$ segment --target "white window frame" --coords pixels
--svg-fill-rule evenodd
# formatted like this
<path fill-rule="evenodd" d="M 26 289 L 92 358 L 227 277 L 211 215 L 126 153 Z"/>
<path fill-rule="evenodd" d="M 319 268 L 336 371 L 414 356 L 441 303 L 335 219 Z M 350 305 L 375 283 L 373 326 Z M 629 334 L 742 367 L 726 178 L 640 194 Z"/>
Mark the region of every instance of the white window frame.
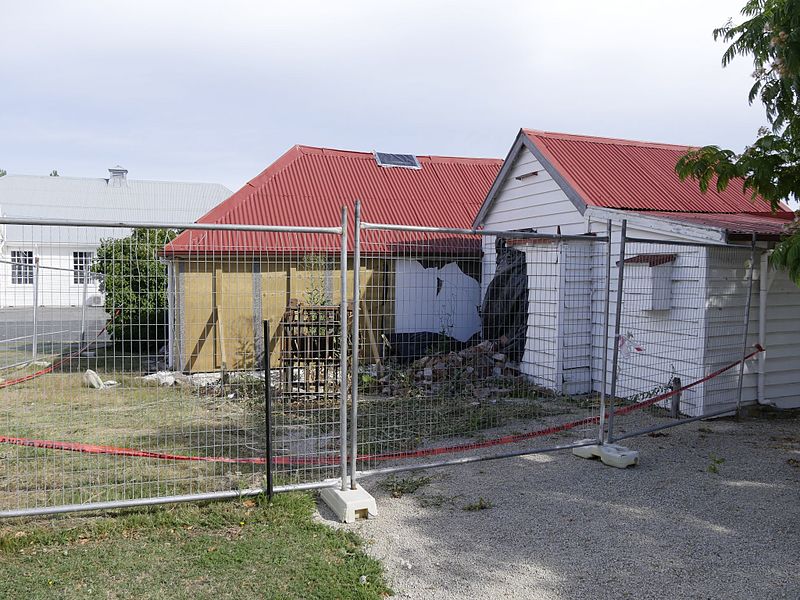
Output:
<path fill-rule="evenodd" d="M 34 281 L 34 269 L 35 259 L 33 250 L 11 250 L 11 285 L 33 285 Z"/>
<path fill-rule="evenodd" d="M 93 279 L 89 270 L 94 259 L 94 251 L 72 251 L 73 273 L 73 284 L 78 285 L 84 284 L 84 277 L 87 283 Z M 83 269 L 78 269 L 79 264 L 83 266 Z"/>

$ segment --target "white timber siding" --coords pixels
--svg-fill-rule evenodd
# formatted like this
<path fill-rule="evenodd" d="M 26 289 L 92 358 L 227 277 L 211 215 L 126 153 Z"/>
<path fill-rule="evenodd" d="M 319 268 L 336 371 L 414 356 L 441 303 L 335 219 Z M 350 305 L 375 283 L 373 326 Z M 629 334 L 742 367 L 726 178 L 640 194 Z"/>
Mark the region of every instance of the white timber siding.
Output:
<path fill-rule="evenodd" d="M 634 257 L 641 254 L 675 254 L 671 275 L 669 309 L 645 310 L 641 296 L 647 287 L 644 281 L 649 267 L 626 264 L 622 298 L 621 337 L 624 342 L 619 356 L 617 396 L 624 397 L 641 394 L 655 395 L 664 389 L 656 390 L 657 386 L 668 386 L 674 377 L 679 377 L 683 385 L 698 380 L 704 375 L 705 309 L 705 279 L 706 251 L 704 247 L 691 247 L 662 244 L 629 243 L 626 248 L 626 257 Z M 682 413 L 695 416 L 703 412 L 703 386 L 699 385 L 682 393 L 680 409 Z"/>
<path fill-rule="evenodd" d="M 786 273 L 770 270 L 765 274 L 760 273 L 760 251 L 756 256 L 756 266 L 748 330 L 747 353 L 751 352 L 758 339 L 760 294 L 759 287 L 760 278 L 766 275 L 768 284 L 765 346 L 767 350 L 765 365 L 765 403 L 781 407 L 796 407 L 800 402 L 800 360 L 797 355 L 797 340 L 800 335 L 800 290 L 789 279 Z M 707 297 L 706 368 L 709 373 L 738 359 L 742 354 L 741 338 L 744 328 L 743 317 L 747 298 L 750 249 L 744 248 L 737 251 L 714 249 L 709 250 L 709 285 Z M 706 410 L 717 410 L 735 406 L 737 398 L 738 368 L 718 377 L 706 384 Z M 757 401 L 758 360 L 751 360 L 745 366 L 742 400 L 745 405 Z"/>
<path fill-rule="evenodd" d="M 727 248 L 708 248 L 708 257 L 706 299 L 705 356 L 704 361 L 706 375 L 741 359 L 742 354 L 742 337 L 745 331 L 744 319 L 749 285 L 750 248 L 733 249 Z M 716 377 L 704 384 L 704 396 L 705 412 L 736 407 L 739 369 L 738 367 Z M 754 403 L 757 398 L 757 361 L 751 361 L 745 364 L 742 403 Z M 753 295 L 748 329 L 747 353 L 758 338 L 758 280 L 753 281 Z M 760 276 L 756 270 L 754 277 Z"/>
<path fill-rule="evenodd" d="M 672 376 L 680 377 L 684 386 L 740 358 L 746 290 L 745 263 L 730 263 L 737 250 L 657 244 L 630 244 L 626 253 L 628 257 L 641 253 L 673 253 L 678 255 L 671 272 L 669 310 L 637 310 L 636 282 L 627 277 L 623 297 L 622 335 L 630 334 L 644 351 L 621 358 L 617 395 L 626 396 L 651 391 L 656 385 L 667 386 Z M 547 233 L 580 234 L 587 232 L 605 236 L 609 217 L 612 221 L 608 362 L 603 364 L 605 276 L 605 242 L 596 242 L 591 253 L 568 256 L 574 262 L 576 282 L 587 273 L 581 262 L 586 261 L 590 280 L 591 358 L 588 391 L 600 392 L 604 368 L 608 376 L 606 392 L 610 391 L 611 358 L 613 354 L 617 280 L 622 218 L 628 217 L 624 211 L 590 208 L 583 214 L 529 151 L 521 148 L 480 225 L 486 229 L 511 231 L 530 230 Z M 543 276 L 534 269 L 537 261 L 543 270 L 544 257 L 535 255 L 534 245 L 527 245 L 529 288 L 529 337 L 522 369 L 544 387 L 568 393 L 581 393 L 581 352 L 556 343 L 559 327 L 575 318 L 564 305 L 566 272 L 573 273 L 571 265 L 544 290 Z M 800 406 L 800 361 L 797 357 L 796 341 L 800 336 L 800 291 L 783 272 L 770 272 L 767 305 L 765 387 L 764 402 L 782 407 Z M 627 236 L 667 242 L 723 243 L 724 231 L 639 214 L 629 217 Z M 681 412 L 694 416 L 735 405 L 739 370 L 734 370 L 682 393 Z M 495 273 L 495 237 L 483 237 L 482 289 L 483 294 Z M 743 386 L 743 404 L 756 402 L 758 361 L 747 364 Z M 758 339 L 759 281 L 755 281 L 747 344 L 751 347 Z M 749 248 L 741 251 L 749 260 Z M 538 175 L 516 178 L 536 171 Z M 537 303 L 530 294 L 538 294 Z M 552 305 L 552 314 L 544 309 Z"/>
<path fill-rule="evenodd" d="M 556 233 L 560 226 L 562 234 L 580 234 L 587 231 L 587 222 L 557 183 L 528 149 L 523 147 L 515 158 L 506 178 L 498 191 L 491 208 L 482 224 L 484 229 L 499 231 L 533 229 L 542 233 Z M 484 257 L 488 256 L 491 260 L 484 260 L 482 278 L 482 297 L 495 272 L 495 237 L 485 236 L 483 240 Z M 536 171 L 537 175 L 516 179 Z"/>
<path fill-rule="evenodd" d="M 561 365 L 559 359 L 561 351 L 559 335 L 560 303 L 563 284 L 561 270 L 560 252 L 557 244 L 547 243 L 527 244 L 518 248 L 525 253 L 528 282 L 528 328 L 524 352 L 520 367 L 521 371 L 530 377 L 535 384 L 551 390 L 561 390 Z"/>
<path fill-rule="evenodd" d="M 626 258 L 645 253 L 673 253 L 679 255 L 672 268 L 671 303 L 670 310 L 650 311 L 640 309 L 641 282 L 635 279 L 636 272 L 628 268 L 623 296 L 621 335 L 631 334 L 643 352 L 621 356 L 617 396 L 628 396 L 649 391 L 660 385 L 667 385 L 672 376 L 680 376 L 684 384 L 696 380 L 690 375 L 699 375 L 705 337 L 703 332 L 702 313 L 704 282 L 703 267 L 705 260 L 702 248 L 653 244 L 627 243 Z M 606 392 L 610 393 L 611 371 L 613 351 L 621 229 L 620 221 L 612 222 L 609 312 L 608 363 L 603 364 L 604 329 L 605 271 L 607 243 L 598 242 L 592 258 L 592 326 L 593 368 L 592 373 L 593 391 L 600 392 L 602 388 L 603 368 L 606 368 Z M 654 228 L 628 225 L 627 236 L 668 242 L 672 240 L 692 241 L 689 237 Z M 701 384 L 683 394 L 680 409 L 687 414 L 695 414 L 702 406 L 703 389 Z M 607 222 L 599 220 L 590 220 L 588 230 L 598 235 L 607 235 Z"/>
<path fill-rule="evenodd" d="M 789 278 L 785 272 L 776 272 L 772 269 L 767 275 L 769 284 L 766 306 L 766 332 L 765 341 L 766 355 L 764 380 L 765 386 L 765 401 L 780 408 L 795 408 L 800 406 L 800 358 L 798 354 L 798 340 L 800 340 L 800 289 Z M 757 300 L 759 293 L 758 281 L 754 288 L 754 295 Z M 753 326 L 751 321 L 751 331 L 757 331 L 757 325 Z M 755 315 L 759 314 L 758 309 L 754 307 Z"/>
<path fill-rule="evenodd" d="M 29 307 L 33 305 L 34 284 L 12 284 L 12 251 L 32 251 L 34 258 L 39 260 L 38 301 L 38 306 L 82 306 L 83 302 L 84 284 L 74 282 L 73 263 L 73 252 L 92 252 L 96 257 L 97 246 L 75 245 L 56 246 L 36 244 L 18 245 L 6 244 L 0 254 L 0 305 L 4 307 Z M 103 297 L 99 290 L 99 281 L 91 276 L 86 286 L 87 304 L 94 306 L 102 305 Z"/>
<path fill-rule="evenodd" d="M 591 252 L 594 244 L 590 242 L 569 242 L 524 244 L 518 248 L 525 252 L 528 278 L 528 334 L 524 353 L 520 367 L 522 372 L 531 376 L 535 383 L 559 393 L 577 395 L 589 393 L 592 389 L 591 374 L 592 355 Z"/>

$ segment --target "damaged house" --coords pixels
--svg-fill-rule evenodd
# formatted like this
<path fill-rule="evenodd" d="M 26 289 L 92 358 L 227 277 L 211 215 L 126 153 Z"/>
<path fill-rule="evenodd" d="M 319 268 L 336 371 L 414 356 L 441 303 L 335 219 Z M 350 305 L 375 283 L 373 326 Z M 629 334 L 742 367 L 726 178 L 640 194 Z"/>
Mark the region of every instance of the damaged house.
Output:
<path fill-rule="evenodd" d="M 273 326 L 268 341 L 271 364 L 278 365 L 285 347 L 287 314 L 303 314 L 303 307 L 317 306 L 311 319 L 326 319 L 324 307 L 334 308 L 340 300 L 339 238 L 333 235 L 187 230 L 178 235 L 162 252 L 168 268 L 170 338 L 169 360 L 172 367 L 187 372 L 250 368 L 258 363 L 264 350 L 262 322 L 268 319 Z M 468 228 L 501 167 L 501 160 L 355 152 L 297 145 L 197 222 L 206 223 L 339 227 L 341 205 L 349 208 L 347 277 L 352 282 L 353 220 L 355 199 L 361 200 L 363 219 L 375 222 Z M 481 245 L 434 235 L 427 236 L 405 232 L 382 232 L 362 236 L 361 309 L 365 355 L 380 360 L 385 336 L 400 333 L 443 333 L 464 342 L 479 332 Z"/>
<path fill-rule="evenodd" d="M 603 326 L 605 282 L 605 243 L 592 241 L 592 236 L 605 236 L 609 220 L 612 225 L 612 287 L 616 289 L 621 223 L 627 220 L 627 237 L 647 241 L 627 244 L 621 310 L 620 360 L 618 397 L 645 393 L 644 382 L 701 381 L 742 356 L 743 312 L 748 298 L 752 240 L 756 245 L 746 348 L 758 343 L 767 350 L 745 365 L 742 402 L 787 407 L 800 406 L 800 374 L 795 343 L 800 331 L 800 291 L 785 273 L 769 269 L 768 254 L 795 215 L 786 208 L 773 215 L 766 200 L 751 198 L 734 180 L 724 192 L 700 192 L 696 182 L 679 180 L 674 165 L 689 147 L 521 129 L 517 136 L 502 169 L 473 220 L 473 227 L 501 231 L 533 231 L 585 237 L 557 242 L 550 240 L 508 240 L 508 244 L 524 255 L 529 283 L 529 322 L 520 368 L 539 386 L 570 395 L 598 392 L 611 365 L 603 362 Z M 735 406 L 739 373 L 734 369 L 694 386 L 682 395 L 680 409 L 683 414 L 698 415 Z M 488 288 L 496 267 L 493 248 L 497 241 L 490 236 L 484 239 L 483 287 Z M 613 333 L 616 293 L 612 293 L 610 309 Z M 614 340 L 607 347 L 610 362 Z"/>

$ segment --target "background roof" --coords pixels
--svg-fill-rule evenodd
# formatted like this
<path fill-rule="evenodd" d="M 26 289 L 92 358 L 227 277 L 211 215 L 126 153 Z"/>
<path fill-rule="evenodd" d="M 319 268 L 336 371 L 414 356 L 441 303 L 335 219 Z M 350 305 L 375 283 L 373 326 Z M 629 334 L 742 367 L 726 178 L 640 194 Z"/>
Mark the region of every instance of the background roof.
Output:
<path fill-rule="evenodd" d="M 111 185 L 105 178 L 85 178 L 17 175 L 0 176 L 0 214 L 6 217 L 155 222 L 167 224 L 176 223 L 190 223 L 230 195 L 230 190 L 220 184 L 150 181 L 127 179 L 119 186 Z M 39 231 L 36 237 L 43 242 L 97 244 L 104 237 L 119 237 L 120 229 L 80 229 L 59 227 L 49 231 Z M 5 239 L 11 242 L 35 241 L 30 226 L 6 226 Z"/>
<path fill-rule="evenodd" d="M 352 250 L 352 222 L 355 200 L 362 200 L 362 220 L 373 222 L 464 228 L 470 228 L 472 221 L 501 167 L 503 160 L 428 156 L 417 156 L 422 169 L 386 168 L 378 166 L 372 153 L 346 151 L 304 146 L 295 146 L 225 201 L 197 221 L 203 223 L 216 223 L 331 227 L 340 225 L 340 208 L 346 205 L 349 216 L 349 245 Z M 245 232 L 189 231 L 183 233 L 164 249 L 167 253 L 208 252 L 256 252 L 278 250 L 337 250 L 338 242 L 334 236 L 307 234 L 280 234 Z M 445 237 L 395 232 L 365 232 L 362 238 L 364 251 L 386 251 L 388 247 L 412 241 Z"/>

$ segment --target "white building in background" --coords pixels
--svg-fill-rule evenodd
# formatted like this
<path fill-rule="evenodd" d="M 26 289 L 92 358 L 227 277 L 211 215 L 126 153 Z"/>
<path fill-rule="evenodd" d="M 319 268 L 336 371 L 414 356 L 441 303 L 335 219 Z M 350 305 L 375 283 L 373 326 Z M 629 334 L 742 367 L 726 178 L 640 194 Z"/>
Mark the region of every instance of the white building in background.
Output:
<path fill-rule="evenodd" d="M 127 178 L 127 170 L 118 166 L 110 169 L 108 178 L 84 178 L 53 176 L 6 175 L 0 178 L 0 217 L 19 218 L 158 223 L 165 224 L 193 222 L 231 195 L 231 191 L 220 184 L 134 180 Z M 102 306 L 103 300 L 98 281 L 91 277 L 84 283 L 84 271 L 95 256 L 102 239 L 125 237 L 131 233 L 129 229 L 17 225 L 0 224 L 0 307 L 33 306 L 35 286 L 38 306 L 81 306 L 85 293 L 87 305 Z"/>

